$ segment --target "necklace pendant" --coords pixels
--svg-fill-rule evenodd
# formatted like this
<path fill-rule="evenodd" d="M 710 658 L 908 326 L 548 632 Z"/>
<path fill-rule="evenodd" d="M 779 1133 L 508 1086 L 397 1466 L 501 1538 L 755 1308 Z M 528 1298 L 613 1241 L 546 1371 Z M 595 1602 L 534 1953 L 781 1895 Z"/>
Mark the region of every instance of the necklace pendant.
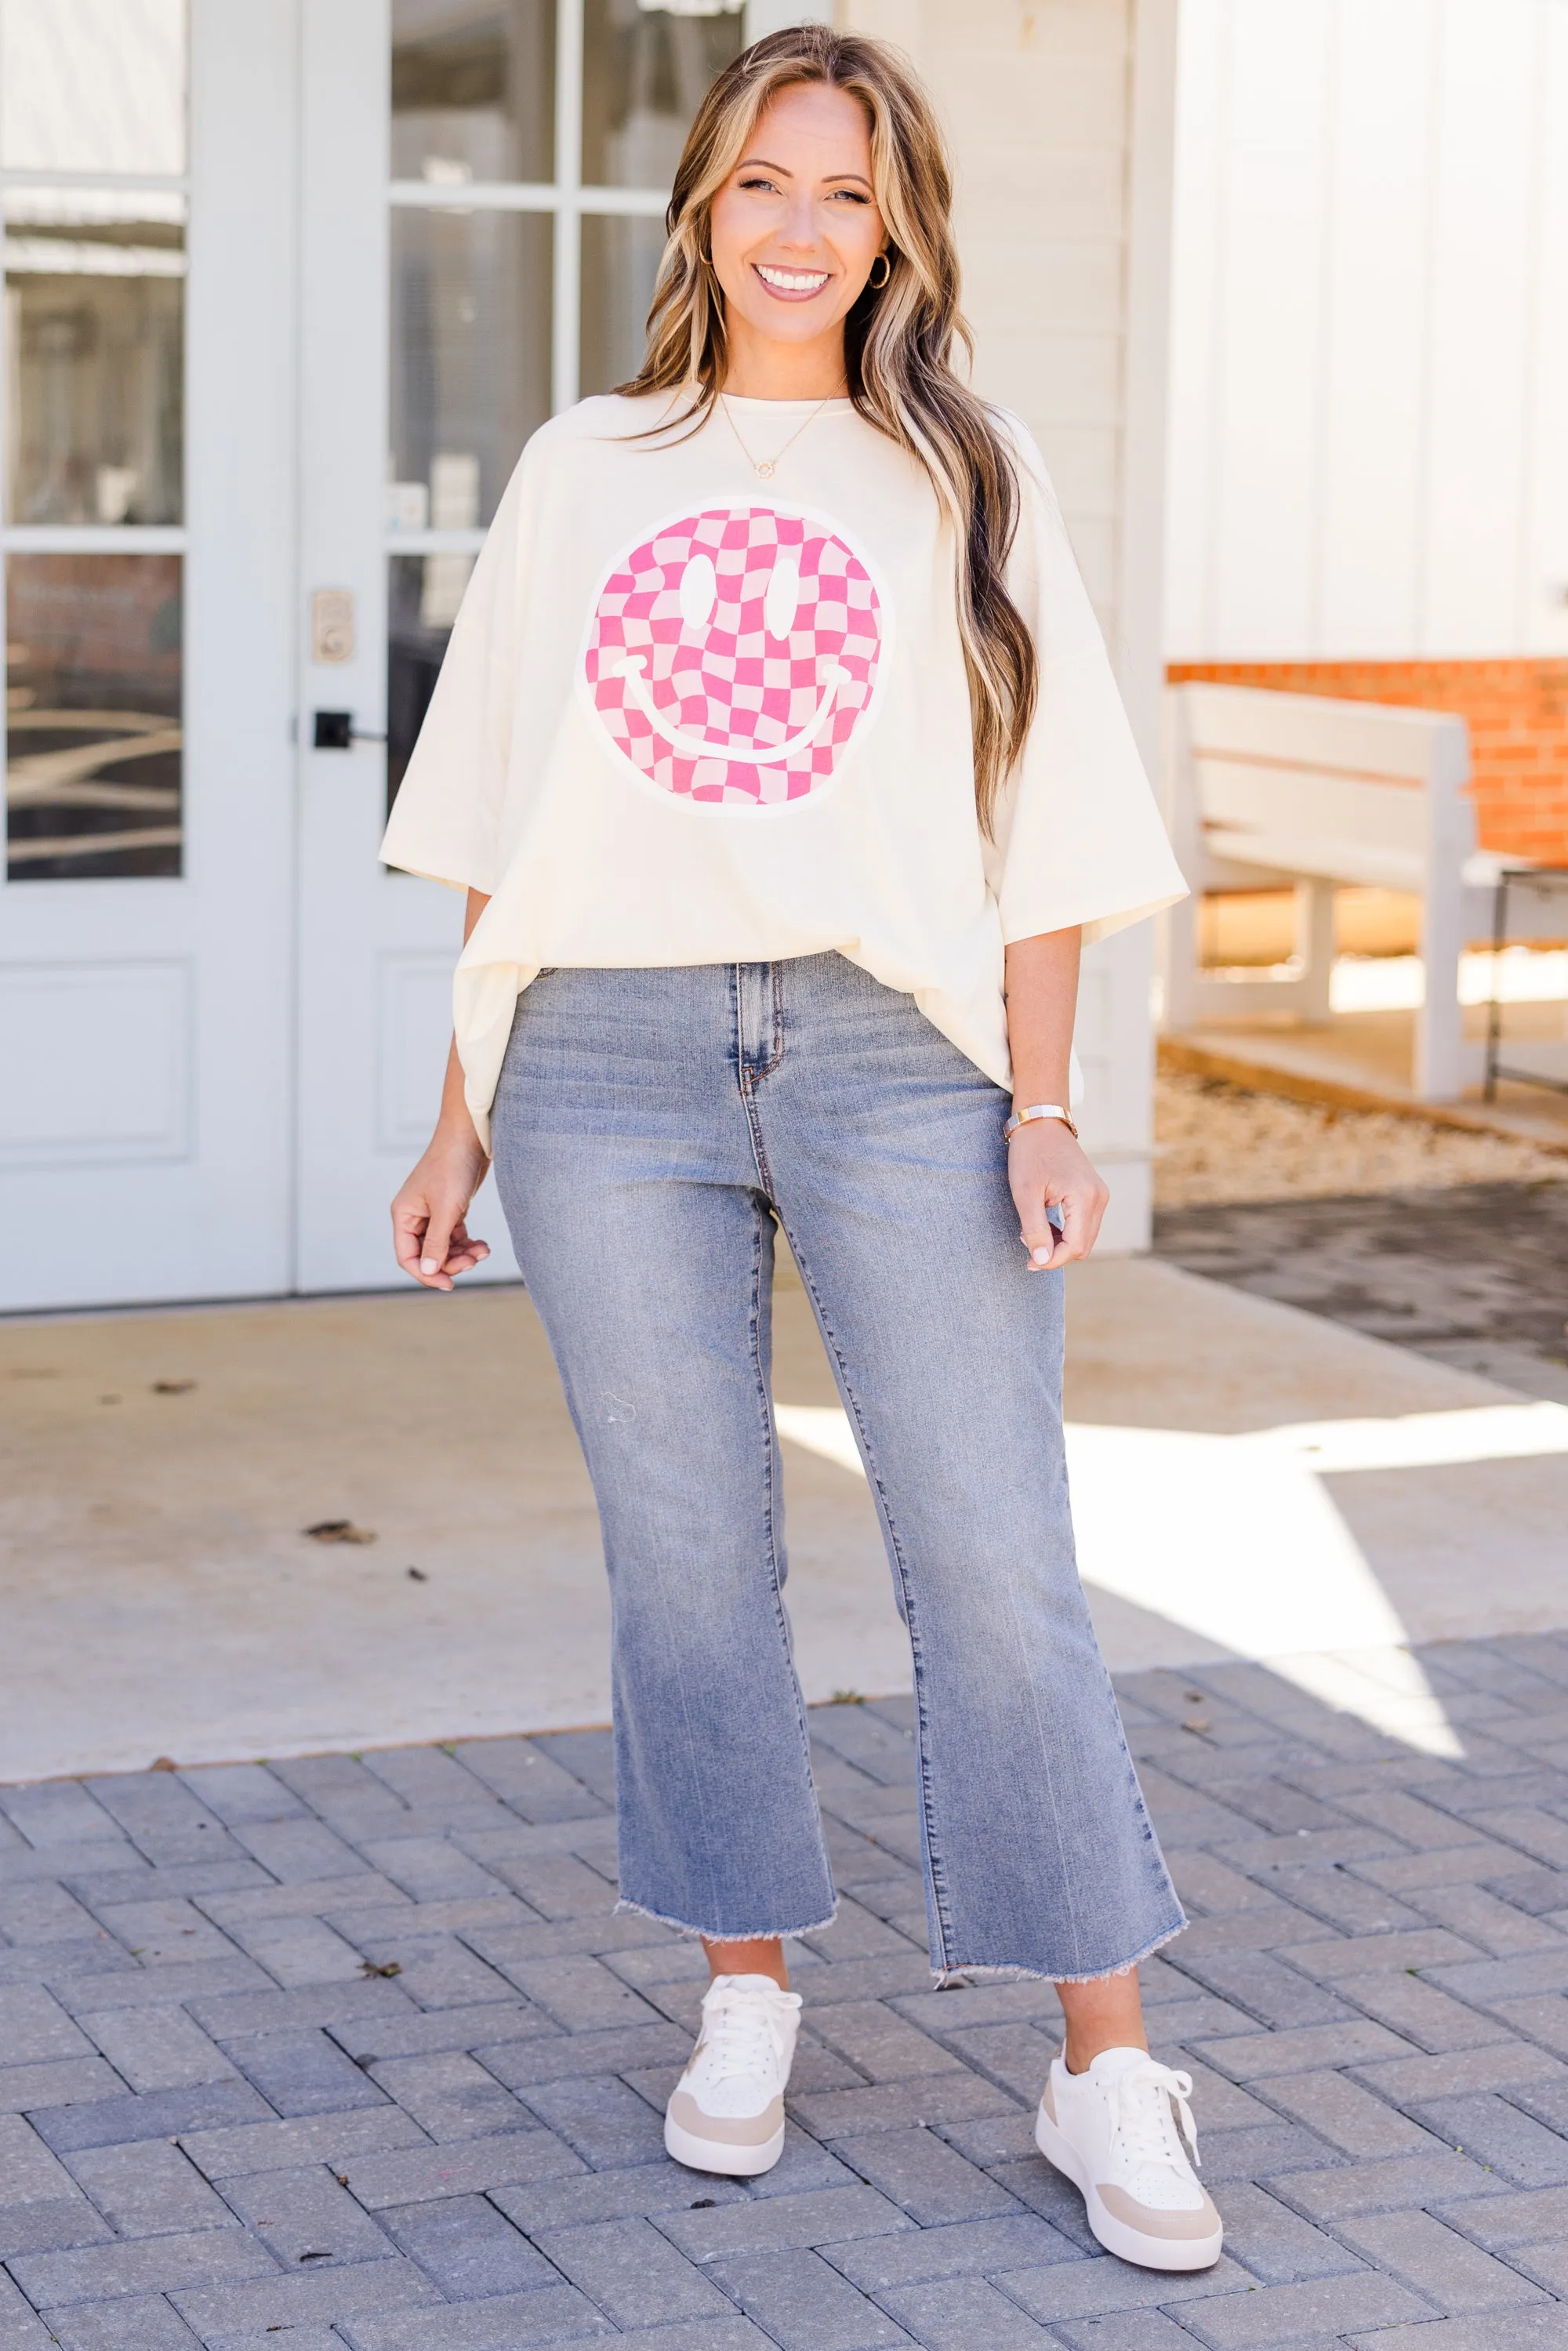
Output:
<path fill-rule="evenodd" d="M 776 461 L 772 460 L 757 461 L 755 469 L 759 477 L 765 480 L 771 480 L 776 470 Z"/>

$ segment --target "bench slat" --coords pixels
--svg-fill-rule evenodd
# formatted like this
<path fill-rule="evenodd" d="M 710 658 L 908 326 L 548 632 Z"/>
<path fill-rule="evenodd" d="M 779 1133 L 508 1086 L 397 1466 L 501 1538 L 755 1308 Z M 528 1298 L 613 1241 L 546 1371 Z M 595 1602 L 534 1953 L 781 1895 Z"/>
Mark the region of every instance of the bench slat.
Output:
<path fill-rule="evenodd" d="M 1205 848 L 1211 853 L 1250 867 L 1273 869 L 1350 886 L 1376 887 L 1419 894 L 1423 886 L 1423 866 L 1420 855 L 1364 841 L 1329 838 L 1323 835 L 1292 835 L 1271 830 L 1243 831 L 1227 827 L 1205 828 Z"/>
<path fill-rule="evenodd" d="M 1422 784 L 1430 773 L 1436 737 L 1463 726 L 1463 721 L 1440 714 L 1322 699 L 1260 689 L 1196 684 L 1180 689 L 1186 697 L 1191 740 L 1195 752 L 1249 756 Z"/>
<path fill-rule="evenodd" d="M 1206 825 L 1218 824 L 1310 840 L 1373 845 L 1380 852 L 1396 852 L 1413 860 L 1417 872 L 1427 841 L 1431 812 L 1427 795 L 1404 784 L 1370 783 L 1330 771 L 1306 769 L 1284 774 L 1276 767 L 1254 767 L 1236 758 L 1215 763 L 1200 756 L 1195 759 L 1199 813 Z"/>

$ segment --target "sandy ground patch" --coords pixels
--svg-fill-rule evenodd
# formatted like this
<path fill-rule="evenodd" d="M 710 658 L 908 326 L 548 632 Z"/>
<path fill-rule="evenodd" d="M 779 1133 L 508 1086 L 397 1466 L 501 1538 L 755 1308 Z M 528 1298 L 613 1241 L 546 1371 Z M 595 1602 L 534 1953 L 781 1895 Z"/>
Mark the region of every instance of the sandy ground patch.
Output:
<path fill-rule="evenodd" d="M 1436 1125 L 1416 1118 L 1299 1102 L 1279 1096 L 1246 1091 L 1221 1081 L 1169 1071 L 1159 1075 L 1156 1084 L 1155 1203 L 1161 1210 L 1253 1200 L 1322 1197 L 1511 1181 L 1562 1180 L 1568 1173 L 1568 1157 L 1510 1137 Z"/>

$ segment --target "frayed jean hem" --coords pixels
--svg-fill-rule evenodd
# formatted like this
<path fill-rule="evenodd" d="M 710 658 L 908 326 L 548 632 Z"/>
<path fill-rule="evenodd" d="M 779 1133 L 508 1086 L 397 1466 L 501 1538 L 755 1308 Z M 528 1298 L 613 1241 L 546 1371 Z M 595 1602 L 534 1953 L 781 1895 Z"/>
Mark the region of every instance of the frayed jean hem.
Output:
<path fill-rule="evenodd" d="M 1184 1915 L 1176 1924 L 1163 1931 L 1126 1960 L 1112 1968 L 1082 1972 L 1065 1972 L 1019 1963 L 979 1963 L 950 1962 L 946 1968 L 933 1967 L 932 1972 L 940 1988 L 958 1978 L 1005 1980 L 1039 1980 L 1072 1985 L 1108 1981 L 1126 1975 L 1186 1930 L 1189 1923 Z"/>
<path fill-rule="evenodd" d="M 717 1930 L 680 1919 L 622 1896 L 615 1903 L 613 1915 L 632 1915 L 646 1918 L 685 1937 L 714 1942 L 737 1942 L 775 1939 L 789 1939 L 824 1930 L 835 1922 L 838 1902 L 825 1917 L 799 1926 L 767 1927 L 742 1933 Z"/>

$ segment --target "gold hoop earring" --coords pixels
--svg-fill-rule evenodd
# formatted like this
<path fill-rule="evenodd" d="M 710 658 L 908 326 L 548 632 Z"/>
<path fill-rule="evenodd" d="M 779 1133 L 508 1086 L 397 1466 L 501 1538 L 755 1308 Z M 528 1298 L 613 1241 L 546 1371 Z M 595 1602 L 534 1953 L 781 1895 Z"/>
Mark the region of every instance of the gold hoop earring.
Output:
<path fill-rule="evenodd" d="M 880 252 L 873 257 L 871 271 L 868 275 L 867 285 L 873 290 L 881 290 L 888 284 L 892 272 L 891 259 L 886 252 Z M 875 277 L 874 272 L 878 261 L 883 265 L 883 274 L 880 279 Z"/>

